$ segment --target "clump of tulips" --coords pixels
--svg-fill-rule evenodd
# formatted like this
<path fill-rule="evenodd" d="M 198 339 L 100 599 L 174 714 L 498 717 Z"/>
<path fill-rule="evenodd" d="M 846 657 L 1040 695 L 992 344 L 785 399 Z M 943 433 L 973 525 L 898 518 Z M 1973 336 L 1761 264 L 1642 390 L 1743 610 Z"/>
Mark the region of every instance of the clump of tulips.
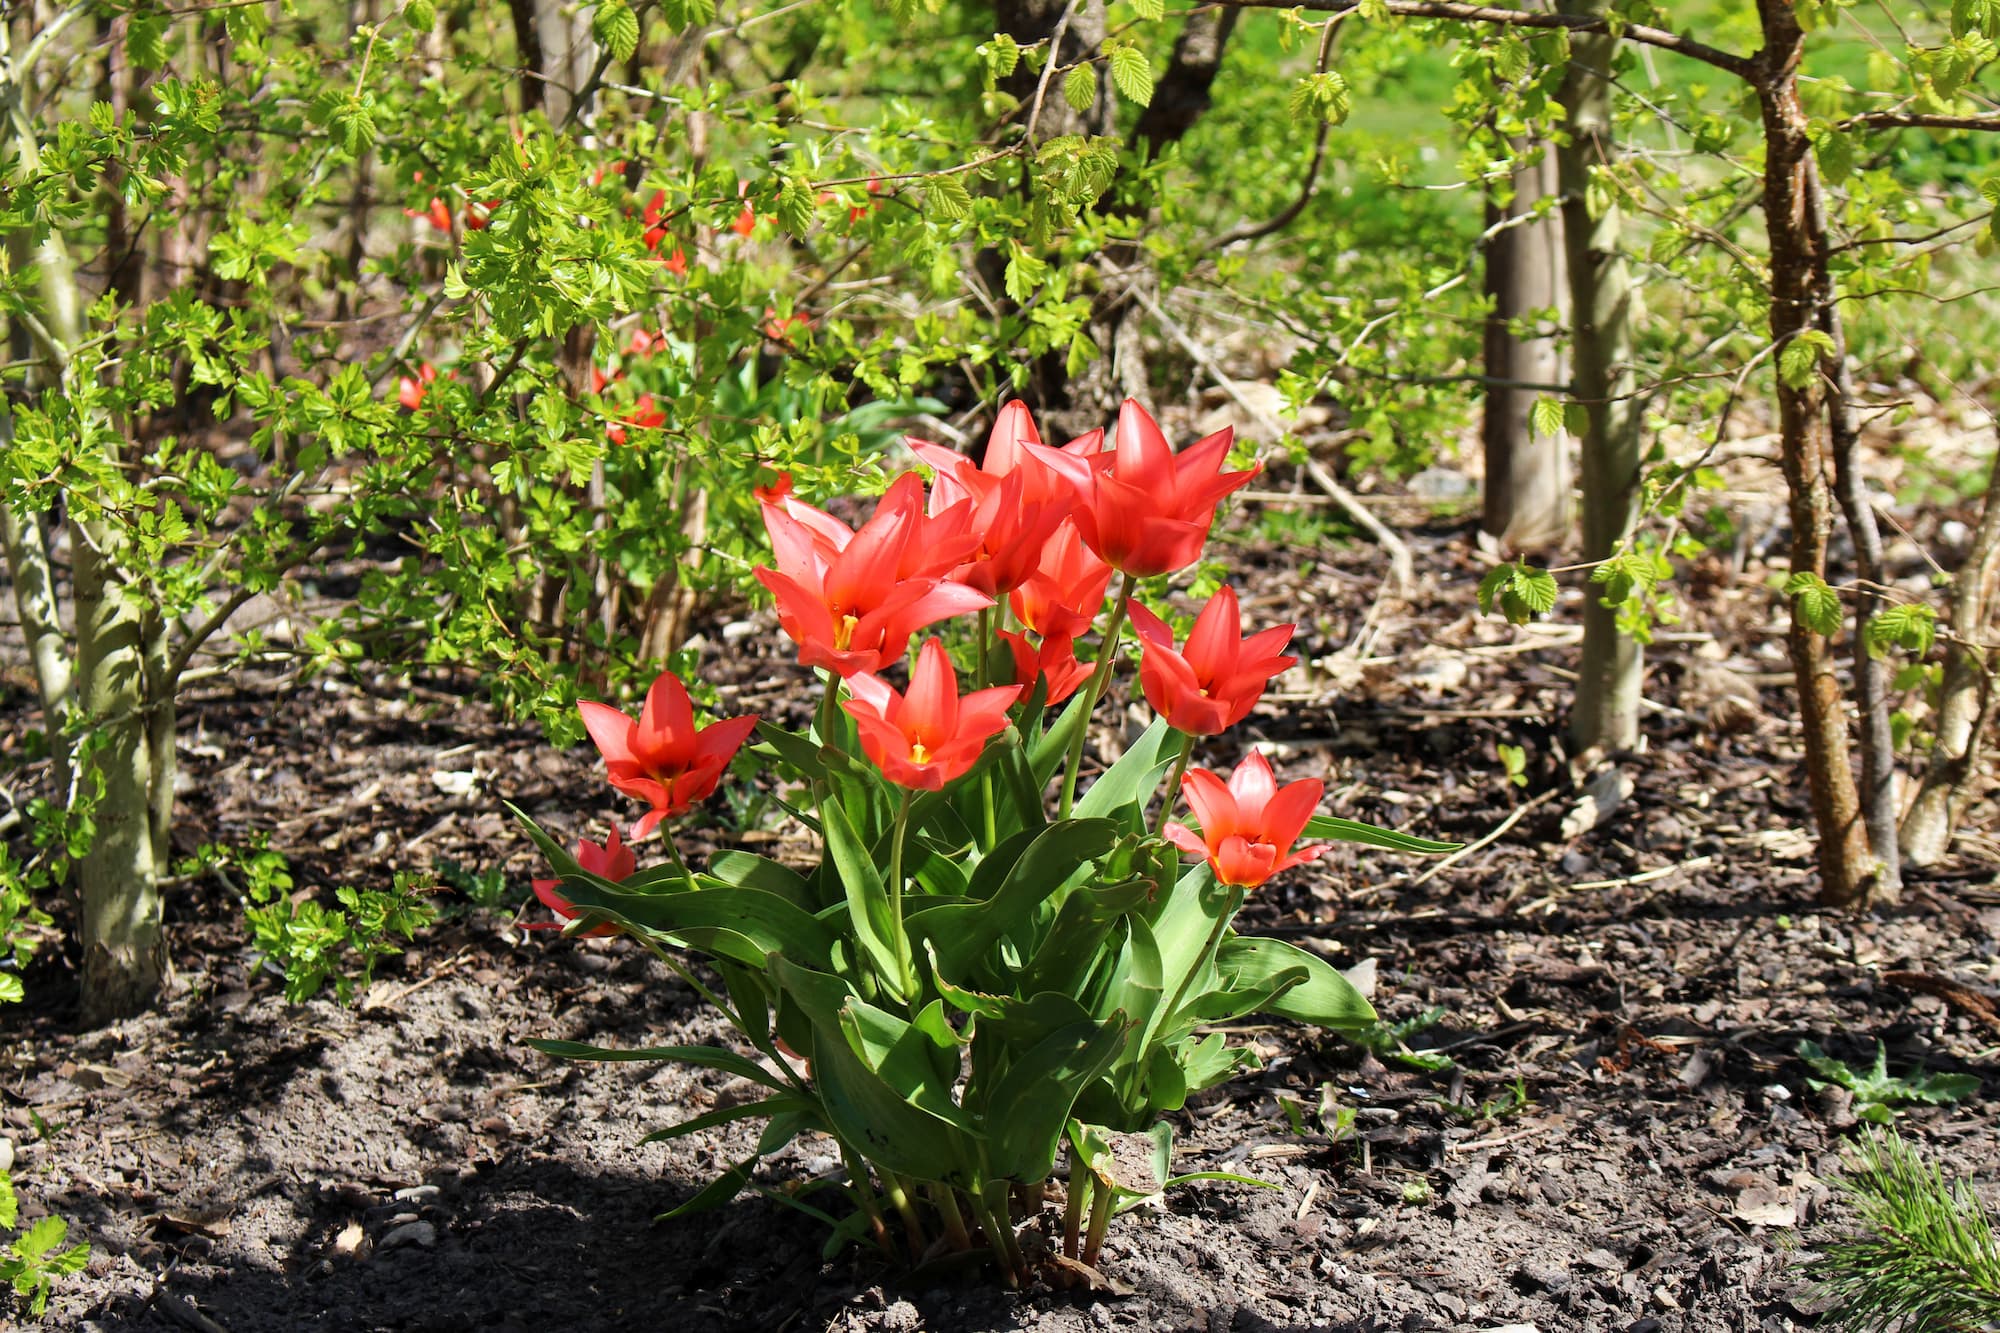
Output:
<path fill-rule="evenodd" d="M 664 863 L 644 871 L 618 836 L 570 852 L 529 823 L 556 876 L 533 887 L 570 933 L 622 932 L 653 951 L 736 1027 L 749 1051 L 699 1046 L 616 1051 L 570 1042 L 537 1042 L 544 1051 L 582 1059 L 674 1060 L 741 1075 L 769 1095 L 686 1119 L 648 1137 L 665 1139 L 744 1119 L 765 1122 L 754 1150 L 674 1213 L 717 1206 L 744 1188 L 760 1159 L 809 1131 L 839 1145 L 851 1208 L 794 1201 L 836 1227 L 829 1247 L 860 1239 L 915 1260 L 984 1242 L 1008 1283 L 1094 1264 L 1110 1218 L 1141 1195 L 1116 1179 L 1105 1133 L 1151 1131 L 1169 1156 L 1165 1115 L 1253 1060 L 1216 1027 L 1258 1011 L 1345 1032 L 1373 1020 L 1369 1002 L 1327 962 L 1280 940 L 1237 936 L 1230 926 L 1248 891 L 1325 850 L 1300 837 L 1341 838 L 1417 852 L 1447 847 L 1315 814 L 1321 782 L 1280 784 L 1254 752 L 1227 777 L 1188 767 L 1193 742 L 1241 723 L 1273 677 L 1291 665 L 1289 624 L 1244 635 L 1233 591 L 1211 597 L 1184 641 L 1133 596 L 1137 579 L 1183 570 L 1198 559 L 1220 501 L 1254 474 L 1227 470 L 1228 430 L 1175 453 L 1145 410 L 1127 401 L 1109 451 L 1098 431 L 1059 449 L 1045 445 L 1021 403 L 1002 409 L 980 462 L 913 440 L 932 476 L 899 476 L 858 529 L 798 499 L 784 481 L 759 493 L 774 560 L 758 571 L 800 660 L 825 680 L 815 722 L 803 735 L 743 716 L 698 727 L 682 681 L 661 674 L 636 719 L 601 703 L 581 706 L 613 787 L 647 806 L 631 834 L 639 841 L 711 794 L 745 742 L 823 850 L 807 868 L 732 849 L 692 870 L 666 834 Z M 1138 686 L 1158 717 L 1118 759 L 1078 791 L 1088 723 L 1118 669 L 1127 623 L 1139 642 Z M 1068 1143 L 1066 1210 L 1042 1224 L 1041 1191 Z M 1101 625 L 1091 657 L 1077 645 Z"/>

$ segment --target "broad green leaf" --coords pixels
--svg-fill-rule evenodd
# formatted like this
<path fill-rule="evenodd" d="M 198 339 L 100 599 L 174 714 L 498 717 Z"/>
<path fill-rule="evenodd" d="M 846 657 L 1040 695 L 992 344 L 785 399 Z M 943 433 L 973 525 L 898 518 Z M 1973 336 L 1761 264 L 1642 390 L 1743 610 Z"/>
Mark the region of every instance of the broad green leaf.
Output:
<path fill-rule="evenodd" d="M 924 187 L 928 210 L 938 218 L 948 221 L 964 219 L 971 214 L 973 203 L 971 195 L 960 173 L 934 175 L 925 179 Z"/>
<path fill-rule="evenodd" d="M 1079 818 L 1099 817 L 1117 820 L 1122 827 L 1144 827 L 1144 803 L 1157 789 L 1165 773 L 1177 757 L 1180 738 L 1163 719 L 1156 719 L 1133 745 L 1078 799 L 1072 811 Z"/>
<path fill-rule="evenodd" d="M 882 981 L 898 999 L 909 999 L 907 984 L 911 974 L 911 959 L 898 951 L 893 909 L 879 869 L 843 805 L 831 796 L 820 804 L 827 850 L 839 876 L 848 906 L 851 928 Z"/>
<path fill-rule="evenodd" d="M 717 853 L 710 858 L 707 875 L 727 886 L 760 889 L 791 901 L 809 911 L 817 910 L 809 882 L 796 871 L 774 860 L 741 850 L 729 849 Z"/>
<path fill-rule="evenodd" d="M 1245 989 L 1295 968 L 1304 968 L 1307 979 L 1279 993 L 1261 1011 L 1340 1031 L 1352 1031 L 1376 1020 L 1374 1008 L 1340 972 L 1320 958 L 1281 940 L 1239 936 L 1225 940 L 1216 955 L 1217 972 L 1233 989 Z"/>
<path fill-rule="evenodd" d="M 971 977 L 973 968 L 1001 938 L 1029 925 L 1041 903 L 1087 872 L 1091 863 L 1111 850 L 1119 834 L 1109 820 L 1078 818 L 1055 823 L 1035 835 L 991 895 L 982 900 L 927 906 L 906 916 L 906 924 L 912 935 L 928 939 L 934 947 L 942 974 L 962 983 Z M 975 875 L 975 892 L 982 877 Z"/>
<path fill-rule="evenodd" d="M 1086 1020 L 1057 1029 L 1014 1060 L 988 1094 L 982 1109 L 988 1140 L 988 1160 L 995 1175 L 1022 1183 L 1037 1183 L 1048 1176 L 1064 1126 L 1079 1092 L 1109 1067 L 1130 1027 L 1124 1015 L 1118 1013 L 1105 1022 Z"/>
<path fill-rule="evenodd" d="M 1804 389 L 1818 372 L 1819 361 L 1833 355 L 1835 348 L 1830 336 L 1820 329 L 1805 329 L 1795 334 L 1781 349 L 1779 357 L 1779 378 L 1787 386 L 1794 389 Z"/>

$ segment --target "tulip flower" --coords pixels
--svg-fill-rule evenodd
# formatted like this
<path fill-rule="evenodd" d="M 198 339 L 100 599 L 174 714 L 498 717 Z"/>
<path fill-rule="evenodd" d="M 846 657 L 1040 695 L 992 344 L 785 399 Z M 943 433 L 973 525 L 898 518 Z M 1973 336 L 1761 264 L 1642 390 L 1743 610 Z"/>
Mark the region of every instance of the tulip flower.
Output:
<path fill-rule="evenodd" d="M 1296 629 L 1295 625 L 1281 625 L 1242 639 L 1239 608 L 1235 592 L 1225 585 L 1213 596 L 1199 614 L 1184 646 L 1176 650 L 1172 632 L 1156 615 L 1135 601 L 1129 611 L 1142 644 L 1141 685 L 1150 706 L 1174 728 L 1189 735 L 1215 735 L 1233 726 L 1247 716 L 1271 678 L 1297 662 L 1298 658 L 1280 655 Z"/>
<path fill-rule="evenodd" d="M 864 204 L 850 206 L 850 224 L 856 223 L 875 209 L 875 202 L 872 198 Z M 872 196 L 879 194 L 882 182 L 879 178 L 869 179 L 866 186 L 868 194 Z"/>
<path fill-rule="evenodd" d="M 650 688 L 637 722 L 618 709 L 591 700 L 578 703 L 588 733 L 604 759 L 612 787 L 649 803 L 652 809 L 635 824 L 632 837 L 641 839 L 663 819 L 680 814 L 712 793 L 729 762 L 757 723 L 755 715 L 715 722 L 697 729 L 688 693 L 678 676 L 663 671 Z"/>
<path fill-rule="evenodd" d="M 920 556 L 928 542 L 917 542 L 926 532 L 920 484 L 912 473 L 892 486 L 859 531 L 786 493 L 762 503 L 763 517 L 775 554 L 775 567 L 757 567 L 753 572 L 775 597 L 781 625 L 798 646 L 801 665 L 824 667 L 842 676 L 876 671 L 901 658 L 914 632 L 940 620 L 992 605 L 990 597 L 931 573 L 904 574 L 906 560 L 920 567 L 927 563 L 910 553 L 914 542 Z M 964 558 L 962 549 L 941 553 L 954 563 Z"/>
<path fill-rule="evenodd" d="M 1030 690 L 1039 678 L 1046 677 L 1048 681 L 1046 703 L 1052 706 L 1069 698 L 1087 681 L 1095 668 L 1093 663 L 1081 662 L 1075 657 L 1073 637 L 1064 636 L 1045 639 L 1039 646 L 1030 644 L 1026 634 L 1003 630 L 998 633 L 1006 643 L 1013 659 L 1013 681 Z"/>
<path fill-rule="evenodd" d="M 1115 449 L 1090 458 L 1091 475 L 1075 517 L 1084 541 L 1115 569 L 1142 577 L 1174 572 L 1195 563 L 1205 542 L 1219 501 L 1255 476 L 1257 468 L 1235 472 L 1220 471 L 1233 439 L 1233 427 L 1209 435 L 1176 456 L 1153 418 L 1135 400 L 1127 399 L 1121 408 Z"/>
<path fill-rule="evenodd" d="M 940 640 L 934 637 L 923 642 L 907 693 L 900 693 L 872 673 L 859 673 L 847 679 L 852 695 L 842 705 L 855 720 L 863 752 L 890 781 L 908 789 L 935 791 L 962 775 L 974 764 L 988 739 L 1008 726 L 1007 711 L 1024 691 L 1020 685 L 985 688 L 960 697 L 955 670 Z"/>
<path fill-rule="evenodd" d="M 1261 754 L 1253 752 L 1234 769 L 1226 784 L 1216 774 L 1196 768 L 1183 775 L 1181 791 L 1200 826 L 1199 833 L 1180 822 L 1168 822 L 1164 835 L 1179 849 L 1207 859 L 1220 883 L 1254 889 L 1280 871 L 1318 859 L 1329 847 L 1320 843 L 1291 850 L 1323 795 L 1324 783 L 1307 779 L 1277 787 L 1271 767 Z"/>
<path fill-rule="evenodd" d="M 399 376 L 398 381 L 398 399 L 401 406 L 410 411 L 416 411 L 421 405 L 431 384 L 435 382 L 437 375 L 436 368 L 427 361 L 420 364 L 417 376 Z"/>
<path fill-rule="evenodd" d="M 810 327 L 810 318 L 801 312 L 781 316 L 775 307 L 767 306 L 762 331 L 767 338 L 783 346 L 789 347 L 793 345 L 788 330 L 795 326 Z"/>
<path fill-rule="evenodd" d="M 1059 525 L 1043 546 L 1036 572 L 1012 591 L 1010 602 L 1017 619 L 1045 639 L 1077 636 L 1089 630 L 1104 603 L 1113 569 L 1085 547 L 1072 520 Z"/>
<path fill-rule="evenodd" d="M 621 881 L 636 872 L 636 856 L 621 842 L 618 828 L 614 823 L 603 846 L 581 839 L 577 845 L 576 860 L 583 870 L 608 880 Z M 575 919 L 579 910 L 558 892 L 560 879 L 531 879 L 531 886 L 537 898 L 564 922 Z M 620 933 L 617 926 L 606 923 L 578 933 L 583 937 L 600 937 Z M 525 930 L 561 929 L 561 922 L 522 923 Z"/>
<path fill-rule="evenodd" d="M 671 256 L 660 260 L 668 270 L 677 277 L 685 278 L 688 272 L 689 266 L 687 257 L 682 247 L 676 246 L 673 250 Z"/>
<path fill-rule="evenodd" d="M 1063 479 L 1022 447 L 1040 441 L 1027 407 L 1016 400 L 1005 405 L 996 419 L 981 466 L 965 456 L 930 442 L 911 438 L 905 441 L 920 460 L 937 470 L 931 491 L 930 510 L 940 513 L 960 501 L 970 502 L 969 529 L 977 541 L 977 550 L 951 577 L 997 597 L 1011 593 L 1037 571 L 1045 544 L 1074 507 L 1075 494 Z"/>

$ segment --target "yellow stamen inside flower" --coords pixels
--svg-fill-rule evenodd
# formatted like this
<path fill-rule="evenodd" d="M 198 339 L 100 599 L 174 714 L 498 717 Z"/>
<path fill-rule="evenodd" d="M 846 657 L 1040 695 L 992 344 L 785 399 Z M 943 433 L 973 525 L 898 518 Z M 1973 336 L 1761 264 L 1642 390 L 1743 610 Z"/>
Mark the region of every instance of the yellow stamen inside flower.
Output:
<path fill-rule="evenodd" d="M 852 614 L 844 614 L 834 629 L 834 648 L 838 651 L 846 651 L 850 646 L 853 634 L 859 618 Z"/>
<path fill-rule="evenodd" d="M 921 765 L 928 764 L 930 760 L 929 752 L 921 741 L 912 741 L 910 747 L 910 759 L 913 763 Z"/>

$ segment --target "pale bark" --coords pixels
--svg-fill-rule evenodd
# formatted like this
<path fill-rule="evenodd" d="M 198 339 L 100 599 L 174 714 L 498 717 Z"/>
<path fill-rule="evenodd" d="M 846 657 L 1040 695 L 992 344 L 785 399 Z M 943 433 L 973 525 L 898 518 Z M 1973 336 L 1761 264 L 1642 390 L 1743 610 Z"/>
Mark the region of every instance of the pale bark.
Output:
<path fill-rule="evenodd" d="M 1638 519 L 1641 418 L 1631 357 L 1637 293 L 1620 248 L 1621 218 L 1614 203 L 1593 216 L 1588 199 L 1592 168 L 1611 161 L 1612 103 L 1609 76 L 1619 39 L 1601 33 L 1575 36 L 1561 99 L 1567 113 L 1567 137 L 1558 154 L 1572 315 L 1575 400 L 1583 407 L 1587 423 L 1581 441 L 1583 559 L 1594 562 L 1611 556 L 1627 541 Z M 1637 744 L 1643 661 L 1640 645 L 1618 627 L 1616 610 L 1603 605 L 1593 586 L 1584 608 L 1584 637 L 1569 732 L 1576 748 L 1630 749 Z M 1609 13 L 1612 0 L 1589 0 L 1578 9 L 1589 16 Z"/>
<path fill-rule="evenodd" d="M 1931 753 L 1916 794 L 1902 820 L 1900 835 L 1903 858 L 1912 866 L 1929 866 L 1942 857 L 1971 797 L 1970 785 L 1977 768 L 1983 722 L 1992 697 L 1992 667 L 1985 654 L 1975 647 L 1993 617 L 1996 575 L 2000 575 L 2000 467 L 2000 448 L 1996 448 L 1977 528 L 1965 560 L 1954 576 L 1943 674 Z"/>
<path fill-rule="evenodd" d="M 1510 550 L 1534 552 L 1561 546 L 1570 529 L 1569 439 L 1564 431 L 1538 435 L 1530 419 L 1539 391 L 1519 386 L 1565 382 L 1568 362 L 1554 332 L 1539 336 L 1516 336 L 1513 323 L 1553 310 L 1560 319 L 1568 309 L 1565 247 L 1560 210 L 1529 222 L 1516 221 L 1532 214 L 1537 201 L 1555 196 L 1561 187 L 1553 151 L 1545 151 L 1538 160 L 1514 171 L 1511 198 L 1489 202 L 1484 288 L 1493 305 L 1486 323 L 1483 358 L 1487 378 L 1482 417 L 1482 441 L 1485 467 L 1484 528 Z"/>

